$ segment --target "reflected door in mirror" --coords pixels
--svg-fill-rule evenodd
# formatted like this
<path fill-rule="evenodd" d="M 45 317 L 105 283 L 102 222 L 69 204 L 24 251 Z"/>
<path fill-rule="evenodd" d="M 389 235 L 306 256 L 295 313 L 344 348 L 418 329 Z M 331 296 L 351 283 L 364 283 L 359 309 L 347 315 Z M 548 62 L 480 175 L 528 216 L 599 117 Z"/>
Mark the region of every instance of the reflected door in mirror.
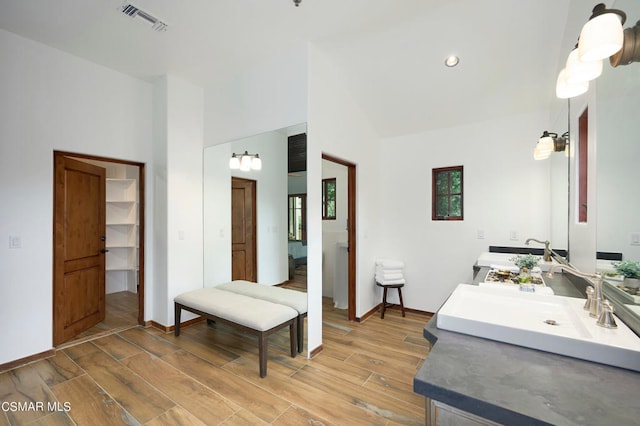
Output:
<path fill-rule="evenodd" d="M 256 226 L 256 181 L 252 180 L 236 178 L 232 178 L 232 263 L 232 280 L 243 280 L 257 282 Z"/>

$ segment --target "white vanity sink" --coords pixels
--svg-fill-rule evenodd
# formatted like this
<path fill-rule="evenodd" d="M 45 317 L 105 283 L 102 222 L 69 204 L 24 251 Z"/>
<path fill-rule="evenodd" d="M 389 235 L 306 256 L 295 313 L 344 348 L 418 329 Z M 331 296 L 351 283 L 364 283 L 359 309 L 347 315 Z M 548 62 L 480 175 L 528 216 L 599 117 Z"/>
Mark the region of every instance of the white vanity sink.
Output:
<path fill-rule="evenodd" d="M 495 266 L 510 267 L 515 267 L 515 264 L 508 259 L 518 256 L 517 254 L 507 253 L 503 253 L 483 252 L 478 258 L 476 262 L 478 266 L 487 267 Z M 540 256 L 540 261 L 539 266 L 541 270 L 545 272 L 549 270 L 551 266 L 557 264 L 557 263 L 553 258 L 551 262 L 546 262 L 542 260 L 542 256 Z"/>
<path fill-rule="evenodd" d="M 497 288 L 460 284 L 438 312 L 437 317 L 438 328 L 559 354 L 633 370 L 640 371 L 640 339 L 620 319 L 616 318 L 618 329 L 608 329 L 598 326 L 595 319 L 590 317 L 587 311 L 583 311 L 584 300 L 575 298 L 513 291 Z"/>

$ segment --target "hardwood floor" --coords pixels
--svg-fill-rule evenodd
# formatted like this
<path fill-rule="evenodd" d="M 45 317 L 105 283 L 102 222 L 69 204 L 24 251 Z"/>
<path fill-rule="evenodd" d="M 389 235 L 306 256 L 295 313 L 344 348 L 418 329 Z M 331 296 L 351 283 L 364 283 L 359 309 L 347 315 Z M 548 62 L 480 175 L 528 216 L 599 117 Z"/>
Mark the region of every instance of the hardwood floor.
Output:
<path fill-rule="evenodd" d="M 268 376 L 262 380 L 258 373 L 258 352 L 255 337 L 220 324 L 211 327 L 202 322 L 183 328 L 179 338 L 152 328 L 134 327 L 59 350 L 55 356 L 0 374 L 0 425 L 114 424 L 281 425 L 398 425 L 425 424 L 424 398 L 412 392 L 414 375 L 428 353 L 428 343 L 422 336 L 422 328 L 430 317 L 410 312 L 403 319 L 397 309 L 388 310 L 383 321 L 377 314 L 360 323 L 347 322 L 345 312 L 332 308 L 331 299 L 326 299 L 323 308 L 323 351 L 311 360 L 302 355 L 290 358 L 287 329 L 269 338 Z"/>

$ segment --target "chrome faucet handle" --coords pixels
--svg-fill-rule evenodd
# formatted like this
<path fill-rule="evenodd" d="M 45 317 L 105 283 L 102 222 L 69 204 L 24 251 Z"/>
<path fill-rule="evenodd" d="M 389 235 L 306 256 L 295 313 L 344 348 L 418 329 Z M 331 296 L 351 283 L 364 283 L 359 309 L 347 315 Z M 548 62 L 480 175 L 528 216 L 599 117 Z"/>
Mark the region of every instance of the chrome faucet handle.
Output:
<path fill-rule="evenodd" d="M 585 304 L 583 308 L 584 310 L 589 311 L 591 310 L 591 306 L 593 302 L 593 296 L 595 291 L 593 287 L 589 285 L 586 289 L 586 296 L 587 298 Z"/>
<path fill-rule="evenodd" d="M 609 300 L 605 299 L 602 303 L 602 311 L 597 321 L 597 325 L 607 328 L 613 329 L 618 327 L 616 323 L 613 314 L 614 310 L 612 305 Z"/>

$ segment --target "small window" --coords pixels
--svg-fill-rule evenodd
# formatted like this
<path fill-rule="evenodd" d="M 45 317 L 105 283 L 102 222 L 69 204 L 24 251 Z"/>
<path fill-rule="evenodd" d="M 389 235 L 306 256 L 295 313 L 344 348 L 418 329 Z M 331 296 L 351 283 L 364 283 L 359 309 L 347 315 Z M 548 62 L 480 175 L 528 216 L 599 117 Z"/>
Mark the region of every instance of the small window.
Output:
<path fill-rule="evenodd" d="M 463 166 L 457 166 L 453 167 L 437 168 L 432 169 L 432 220 L 463 220 Z"/>
<path fill-rule="evenodd" d="M 292 194 L 288 196 L 288 240 L 306 240 L 306 194 Z"/>
<path fill-rule="evenodd" d="M 322 220 L 336 220 L 336 178 L 322 179 Z"/>

